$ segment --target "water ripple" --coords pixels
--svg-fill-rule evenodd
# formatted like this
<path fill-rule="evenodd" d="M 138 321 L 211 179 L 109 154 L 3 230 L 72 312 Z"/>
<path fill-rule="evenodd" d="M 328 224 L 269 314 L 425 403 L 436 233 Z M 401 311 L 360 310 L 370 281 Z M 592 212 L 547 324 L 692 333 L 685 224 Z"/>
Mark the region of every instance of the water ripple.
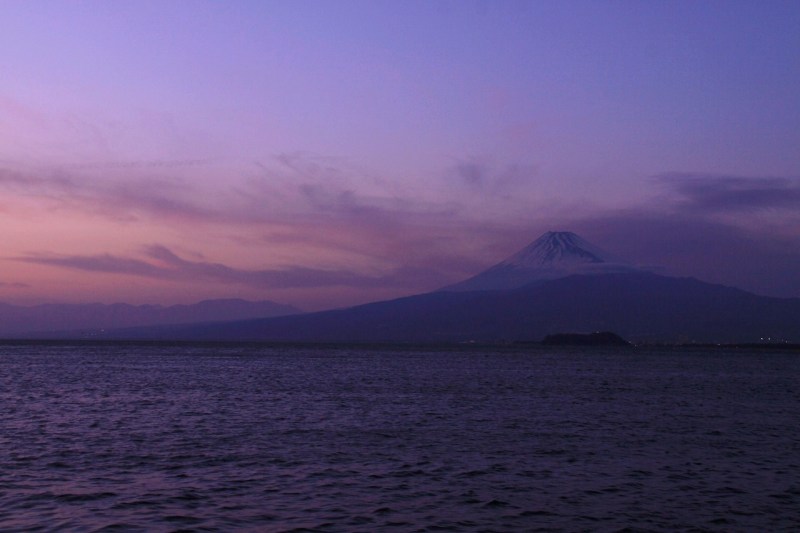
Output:
<path fill-rule="evenodd" d="M 4 531 L 528 531 L 795 530 L 800 521 L 800 487 L 795 478 L 800 466 L 800 396 L 796 383 L 800 362 L 794 354 L 743 352 L 684 353 L 677 351 L 623 353 L 555 351 L 502 352 L 276 348 L 201 346 L 28 346 L 0 346 L 0 528 Z"/>

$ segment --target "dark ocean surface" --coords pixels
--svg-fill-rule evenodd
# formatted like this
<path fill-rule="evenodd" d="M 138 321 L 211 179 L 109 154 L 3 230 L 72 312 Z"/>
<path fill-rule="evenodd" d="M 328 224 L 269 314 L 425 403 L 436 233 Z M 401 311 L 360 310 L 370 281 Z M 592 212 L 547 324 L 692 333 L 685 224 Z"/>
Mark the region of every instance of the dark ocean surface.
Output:
<path fill-rule="evenodd" d="M 27 345 L 0 345 L 0 530 L 5 531 L 568 531 L 797 531 L 800 527 L 800 354 L 738 349 L 468 349 L 332 347 L 85 345 Z"/>

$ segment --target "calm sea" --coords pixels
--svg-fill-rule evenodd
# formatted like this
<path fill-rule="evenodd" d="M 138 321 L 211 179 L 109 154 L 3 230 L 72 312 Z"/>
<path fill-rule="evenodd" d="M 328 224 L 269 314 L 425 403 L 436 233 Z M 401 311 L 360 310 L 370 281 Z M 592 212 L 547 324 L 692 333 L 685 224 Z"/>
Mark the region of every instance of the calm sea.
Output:
<path fill-rule="evenodd" d="M 800 526 L 800 353 L 718 350 L 433 349 L 422 348 L 87 345 L 0 345 L 0 530 L 5 531 L 601 531 L 633 530 L 796 531 Z"/>

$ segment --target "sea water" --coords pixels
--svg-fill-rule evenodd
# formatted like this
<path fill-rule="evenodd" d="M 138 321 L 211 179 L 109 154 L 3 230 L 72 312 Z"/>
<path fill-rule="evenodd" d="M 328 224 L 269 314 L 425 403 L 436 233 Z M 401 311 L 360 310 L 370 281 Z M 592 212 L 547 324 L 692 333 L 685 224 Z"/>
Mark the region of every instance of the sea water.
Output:
<path fill-rule="evenodd" d="M 344 347 L 225 345 L 0 345 L 0 531 L 525 531 L 710 530 L 729 531 L 791 531 L 800 528 L 800 354 L 736 349 L 611 349 Z"/>

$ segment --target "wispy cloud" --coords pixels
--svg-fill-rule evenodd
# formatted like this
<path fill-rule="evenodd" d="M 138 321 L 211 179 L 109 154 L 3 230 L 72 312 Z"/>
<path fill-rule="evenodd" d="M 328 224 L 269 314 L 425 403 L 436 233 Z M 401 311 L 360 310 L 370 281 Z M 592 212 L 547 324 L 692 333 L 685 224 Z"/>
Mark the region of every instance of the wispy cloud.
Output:
<path fill-rule="evenodd" d="M 131 160 L 109 161 L 103 161 L 65 165 L 60 167 L 69 170 L 112 170 L 123 169 L 127 170 L 136 169 L 167 169 L 205 166 L 213 161 L 209 159 L 174 159 L 172 160 Z"/>
<path fill-rule="evenodd" d="M 115 162 L 33 169 L 28 168 L 0 167 L 0 188 L 14 195 L 40 199 L 55 207 L 117 220 L 132 220 L 148 218 L 230 224 L 264 224 L 311 219 L 336 218 L 361 223 L 372 220 L 398 224 L 415 217 L 445 217 L 454 215 L 454 205 L 428 202 L 399 194 L 386 184 L 342 160 L 306 154 L 280 154 L 267 162 L 227 162 L 212 170 L 213 179 L 198 178 L 192 174 L 192 166 L 206 166 L 206 160 Z M 99 178 L 97 170 L 104 172 Z"/>
<path fill-rule="evenodd" d="M 220 262 L 200 260 L 176 253 L 172 245 L 147 247 L 141 254 L 129 256 L 105 254 L 30 254 L 18 260 L 64 268 L 173 280 L 201 280 L 267 289 L 345 287 L 365 289 L 395 287 L 411 292 L 434 289 L 470 276 L 507 256 L 548 228 L 572 228 L 634 262 L 662 267 L 664 272 L 691 275 L 772 294 L 800 294 L 800 233 L 785 221 L 795 220 L 800 212 L 800 179 L 787 178 L 669 173 L 653 177 L 663 193 L 658 199 L 620 211 L 578 211 L 552 216 L 528 208 L 522 214 L 496 209 L 495 219 L 464 207 L 509 195 L 536 175 L 535 168 L 496 165 L 479 158 L 457 161 L 446 178 L 456 193 L 463 192 L 474 203 L 438 199 L 435 195 L 422 202 L 406 189 L 392 187 L 343 159 L 294 152 L 240 165 L 229 181 L 192 181 L 188 175 L 170 174 L 173 167 L 144 164 L 125 167 L 108 179 L 85 178 L 82 169 L 52 169 L 48 171 L 0 167 L 0 188 L 15 195 L 40 198 L 58 207 L 122 221 L 146 218 L 179 228 L 196 223 L 216 224 L 214 238 L 279 249 L 285 258 L 298 249 L 301 256 L 337 258 L 332 264 L 349 266 L 329 269 L 309 267 L 297 260 L 292 267 L 244 269 Z M 785 224 L 781 232 L 775 232 L 775 224 Z"/>
<path fill-rule="evenodd" d="M 300 267 L 277 269 L 249 270 L 232 267 L 223 263 L 186 260 L 163 245 L 151 245 L 144 250 L 144 258 L 122 257 L 109 254 L 93 255 L 55 255 L 42 253 L 12 258 L 16 261 L 93 272 L 139 276 L 159 279 L 193 281 L 208 281 L 249 286 L 264 289 L 309 288 L 328 287 L 401 287 L 413 285 L 420 273 L 412 269 L 398 269 L 387 274 L 373 276 L 345 270 L 330 270 Z"/>
<path fill-rule="evenodd" d="M 22 262 L 60 267 L 91 272 L 99 272 L 132 275 L 166 279 L 176 279 L 178 273 L 166 268 L 138 259 L 115 256 L 110 254 L 90 255 L 55 255 L 44 253 L 38 253 L 25 256 L 10 258 Z"/>
<path fill-rule="evenodd" d="M 213 220 L 221 216 L 213 210 L 191 200 L 187 185 L 178 179 L 147 177 L 99 180 L 81 176 L 79 172 L 57 169 L 33 171 L 23 171 L 0 167 L 0 187 L 13 194 L 41 199 L 58 208 L 72 210 L 117 220 L 133 219 L 143 216 L 156 216 L 172 218 L 206 219 Z"/>
<path fill-rule="evenodd" d="M 504 165 L 498 165 L 485 158 L 473 157 L 454 162 L 448 173 L 451 178 L 451 182 L 477 192 L 503 195 L 508 194 L 523 185 L 528 184 L 538 175 L 538 170 L 535 166 L 518 164 Z"/>
<path fill-rule="evenodd" d="M 300 256 L 335 258 L 334 264 L 344 264 L 357 271 L 383 274 L 365 275 L 345 270 L 323 270 L 299 264 L 293 268 L 248 271 L 222 264 L 195 262 L 149 249 L 148 254 L 134 257 L 103 254 L 34 254 L 23 259 L 59 267 L 179 280 L 189 276 L 257 287 L 308 287 L 323 286 L 408 288 L 410 292 L 434 289 L 468 275 L 490 262 L 494 251 L 515 238 L 508 221 L 480 218 L 456 202 L 420 199 L 340 159 L 304 154 L 281 154 L 263 163 L 252 162 L 241 166 L 229 181 L 191 181 L 187 175 L 145 172 L 139 167 L 119 173 L 112 167 L 104 180 L 78 169 L 31 170 L 0 167 L 0 187 L 13 195 L 32 197 L 57 208 L 126 223 L 144 220 L 175 227 L 179 231 L 200 224 L 214 225 L 210 238 L 280 250 L 284 258 L 296 250 Z"/>
<path fill-rule="evenodd" d="M 24 289 L 32 287 L 28 284 L 20 282 L 0 282 L 0 288 L 20 289 Z"/>

